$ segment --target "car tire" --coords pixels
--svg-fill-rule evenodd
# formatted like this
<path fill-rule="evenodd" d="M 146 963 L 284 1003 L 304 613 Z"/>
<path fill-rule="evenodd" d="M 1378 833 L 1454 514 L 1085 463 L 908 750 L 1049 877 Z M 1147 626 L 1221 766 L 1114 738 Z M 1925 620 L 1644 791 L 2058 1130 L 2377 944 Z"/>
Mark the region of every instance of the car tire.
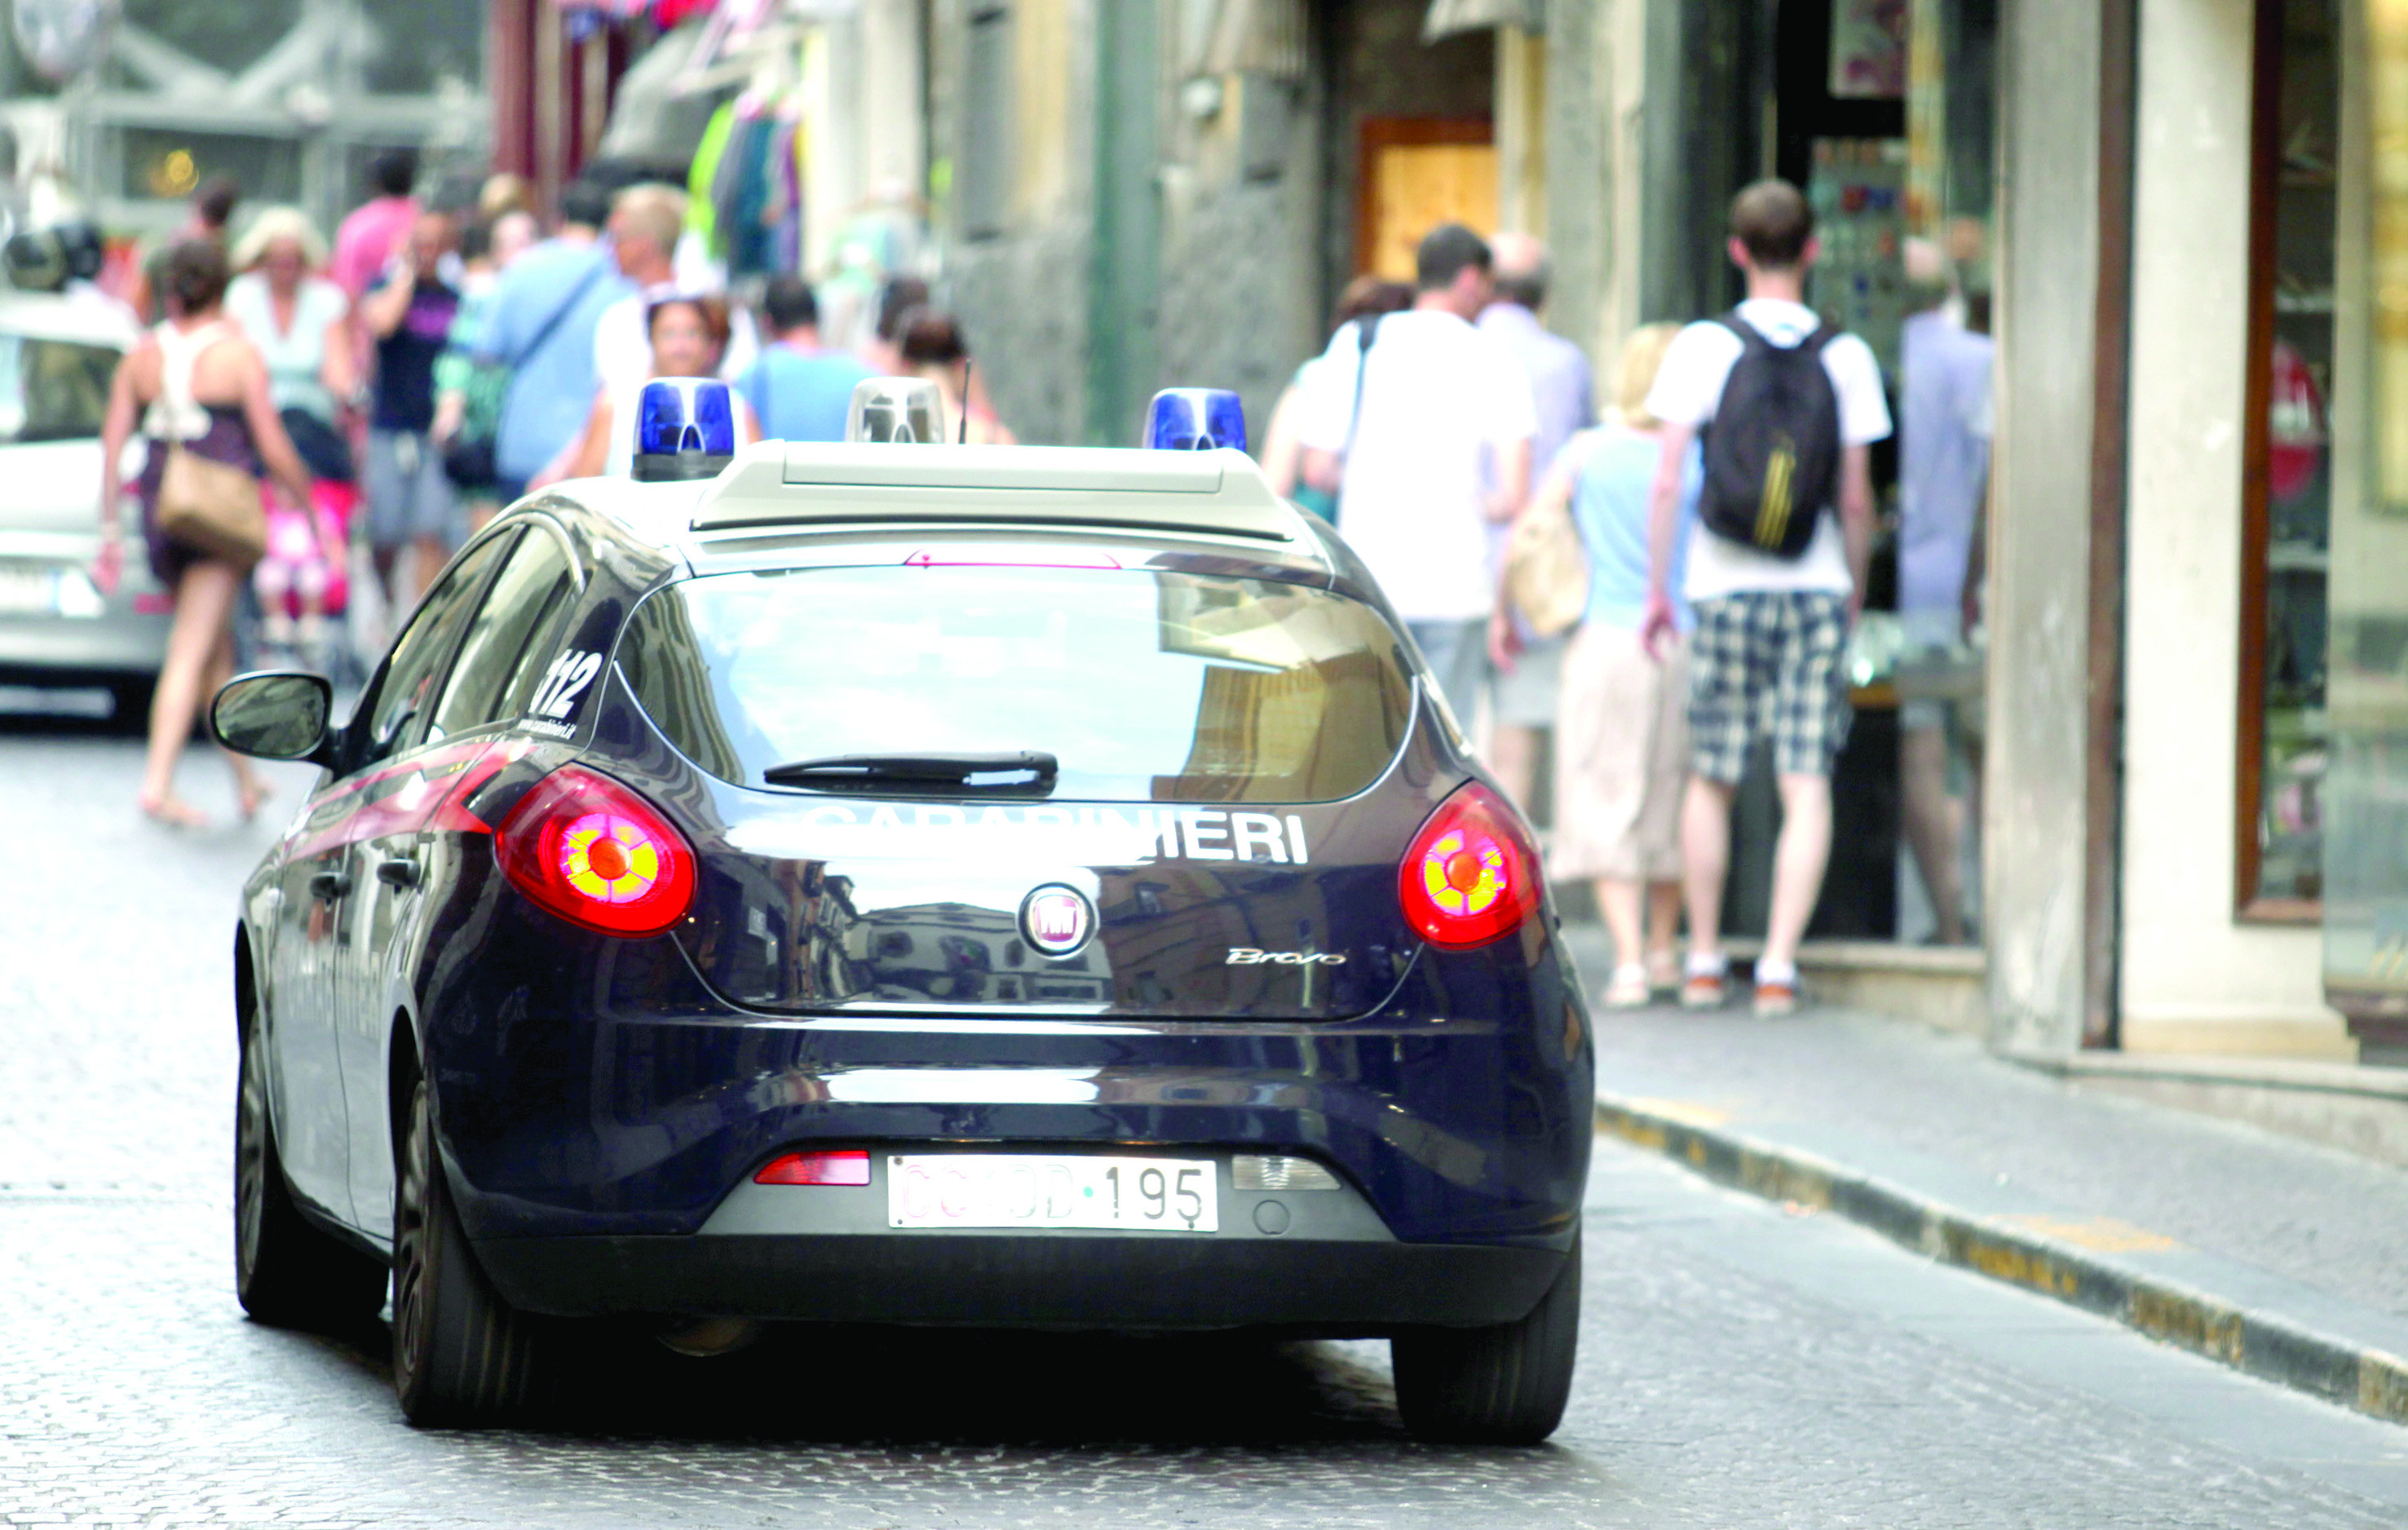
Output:
<path fill-rule="evenodd" d="M 1469 1329 L 1424 1328 L 1397 1335 L 1392 1342 L 1393 1371 L 1399 1411 L 1408 1429 L 1421 1438 L 1447 1442 L 1527 1445 L 1541 1442 L 1557 1428 L 1570 1396 L 1576 1357 L 1582 1283 L 1582 1242 L 1576 1231 L 1565 1266 L 1531 1312 L 1518 1321 Z"/>
<path fill-rule="evenodd" d="M 276 1143 L 265 1063 L 264 1013 L 255 1003 L 248 1019 L 238 1069 L 235 1225 L 236 1292 L 241 1306 L 255 1321 L 276 1326 L 343 1333 L 372 1322 L 385 1302 L 389 1270 L 384 1263 L 342 1243 L 304 1218 L 285 1180 Z"/>
<path fill-rule="evenodd" d="M 395 1195 L 393 1364 L 396 1390 L 406 1420 L 417 1427 L 476 1427 L 511 1422 L 534 1402 L 539 1369 L 535 1325 L 503 1300 L 476 1261 L 451 1197 L 433 1134 L 428 1087 L 423 1078 L 414 1085 L 400 1157 Z"/>

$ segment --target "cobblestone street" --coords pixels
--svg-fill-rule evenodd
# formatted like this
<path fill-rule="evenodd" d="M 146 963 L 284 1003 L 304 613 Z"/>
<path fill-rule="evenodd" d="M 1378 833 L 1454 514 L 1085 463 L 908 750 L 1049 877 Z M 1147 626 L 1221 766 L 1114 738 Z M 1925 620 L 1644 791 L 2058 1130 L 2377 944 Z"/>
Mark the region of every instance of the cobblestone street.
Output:
<path fill-rule="evenodd" d="M 1204 1339 L 783 1333 L 733 1358 L 693 1363 L 638 1342 L 597 1349 L 576 1410 L 548 1433 L 415 1433 L 399 1420 L 379 1332 L 344 1344 L 250 1324 L 233 1299 L 228 1191 L 236 1039 L 227 995 L 234 888 L 308 785 L 289 772 L 259 824 L 170 835 L 135 815 L 138 743 L 72 724 L 0 722 L 0 784 L 18 869 L 0 892 L 0 1524 L 547 1526 L 1772 1525 L 2394 1526 L 2408 1516 L 2408 1433 L 2247 1379 L 2080 1313 L 1914 1257 L 1854 1226 L 1714 1189 L 1663 1162 L 1600 1140 L 1589 1197 L 1582 1372 L 1570 1413 L 1551 1446 L 1526 1451 L 1449 1450 L 1412 1443 L 1396 1421 L 1384 1343 L 1281 1346 Z M 184 766 L 195 800 L 223 819 L 229 795 L 214 761 L 196 752 Z"/>

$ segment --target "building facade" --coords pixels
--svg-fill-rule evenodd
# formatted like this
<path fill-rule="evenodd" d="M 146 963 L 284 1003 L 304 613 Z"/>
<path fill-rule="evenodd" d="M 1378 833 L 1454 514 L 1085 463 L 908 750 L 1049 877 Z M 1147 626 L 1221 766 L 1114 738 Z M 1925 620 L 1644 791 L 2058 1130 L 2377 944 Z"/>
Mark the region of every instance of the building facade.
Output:
<path fill-rule="evenodd" d="M 939 296 L 962 314 L 999 412 L 1027 440 L 1128 441 L 1146 395 L 1174 382 L 1237 387 L 1258 433 L 1298 362 L 1321 348 L 1334 295 L 1357 271 L 1398 273 L 1417 235 L 1442 219 L 1544 234 L 1556 256 L 1550 323 L 1604 364 L 1638 322 L 1710 314 L 1738 296 L 1720 232 L 1729 194 L 1766 173 L 1796 180 L 1818 206 L 1825 251 L 1811 298 L 1874 343 L 1902 418 L 1920 418 L 1915 334 L 1989 354 L 1986 493 L 1940 510 L 1905 448 L 1880 464 L 1888 529 L 1853 670 L 1858 726 L 1838 772 L 1842 839 L 1811 964 L 1828 991 L 1983 1032 L 2000 1048 L 2408 1061 L 2408 166 L 2384 157 L 2408 137 L 2408 9 L 2395 0 L 929 0 L 918 7 L 927 180 L 943 256 Z M 1969 520 L 1959 628 L 1917 612 L 1917 517 Z M 1743 795 L 1736 889 L 1761 878 L 1775 811 L 1765 788 Z M 1762 913 L 1735 889 L 1733 929 Z"/>

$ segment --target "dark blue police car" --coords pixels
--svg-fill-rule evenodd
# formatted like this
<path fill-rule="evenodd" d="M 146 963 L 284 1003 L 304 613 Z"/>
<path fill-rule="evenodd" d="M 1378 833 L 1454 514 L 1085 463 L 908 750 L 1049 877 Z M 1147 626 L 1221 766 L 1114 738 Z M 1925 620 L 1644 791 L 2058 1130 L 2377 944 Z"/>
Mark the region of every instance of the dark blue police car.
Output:
<path fill-rule="evenodd" d="M 235 946 L 241 1050 L 237 1199 L 238 1294 L 258 1320 L 300 1325 L 372 1321 L 392 1288 L 396 1387 L 412 1422 L 494 1422 L 526 1404 L 568 1319 L 648 1321 L 675 1348 L 709 1352 L 765 1321 L 1137 1330 L 1237 1329 L 1391 1338 L 1403 1419 L 1428 1437 L 1535 1441 L 1558 1422 L 1573 1367 L 1592 1091 L 1587 1018 L 1524 820 L 1482 778 L 1400 624 L 1341 540 L 1277 498 L 1243 454 L 769 442 L 701 482 L 578 481 L 514 504 L 450 562 L 340 728 L 316 676 L 248 675 L 220 692 L 212 726 L 230 747 L 322 766 L 321 784 L 244 889 Z"/>

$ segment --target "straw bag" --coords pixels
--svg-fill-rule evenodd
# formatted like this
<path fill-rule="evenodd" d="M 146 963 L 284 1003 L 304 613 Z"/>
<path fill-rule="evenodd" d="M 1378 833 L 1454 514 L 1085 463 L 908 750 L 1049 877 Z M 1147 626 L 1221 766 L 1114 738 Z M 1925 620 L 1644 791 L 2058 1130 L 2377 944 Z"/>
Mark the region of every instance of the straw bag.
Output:
<path fill-rule="evenodd" d="M 193 397 L 192 378 L 199 354 L 226 333 L 222 325 L 208 325 L 185 335 L 164 324 L 155 332 L 163 352 L 161 396 L 147 425 L 154 438 L 165 442 L 167 455 L 157 496 L 155 517 L 159 531 L 172 541 L 202 555 L 247 566 L 257 562 L 265 552 L 267 533 L 260 484 L 248 470 L 201 455 L 186 444 L 208 430 L 208 413 Z"/>
<path fill-rule="evenodd" d="M 1590 579 L 1587 558 L 1568 501 L 1551 497 L 1535 503 L 1513 522 L 1505 553 L 1504 586 L 1507 597 L 1539 637 L 1555 637 L 1579 623 L 1586 610 Z"/>

